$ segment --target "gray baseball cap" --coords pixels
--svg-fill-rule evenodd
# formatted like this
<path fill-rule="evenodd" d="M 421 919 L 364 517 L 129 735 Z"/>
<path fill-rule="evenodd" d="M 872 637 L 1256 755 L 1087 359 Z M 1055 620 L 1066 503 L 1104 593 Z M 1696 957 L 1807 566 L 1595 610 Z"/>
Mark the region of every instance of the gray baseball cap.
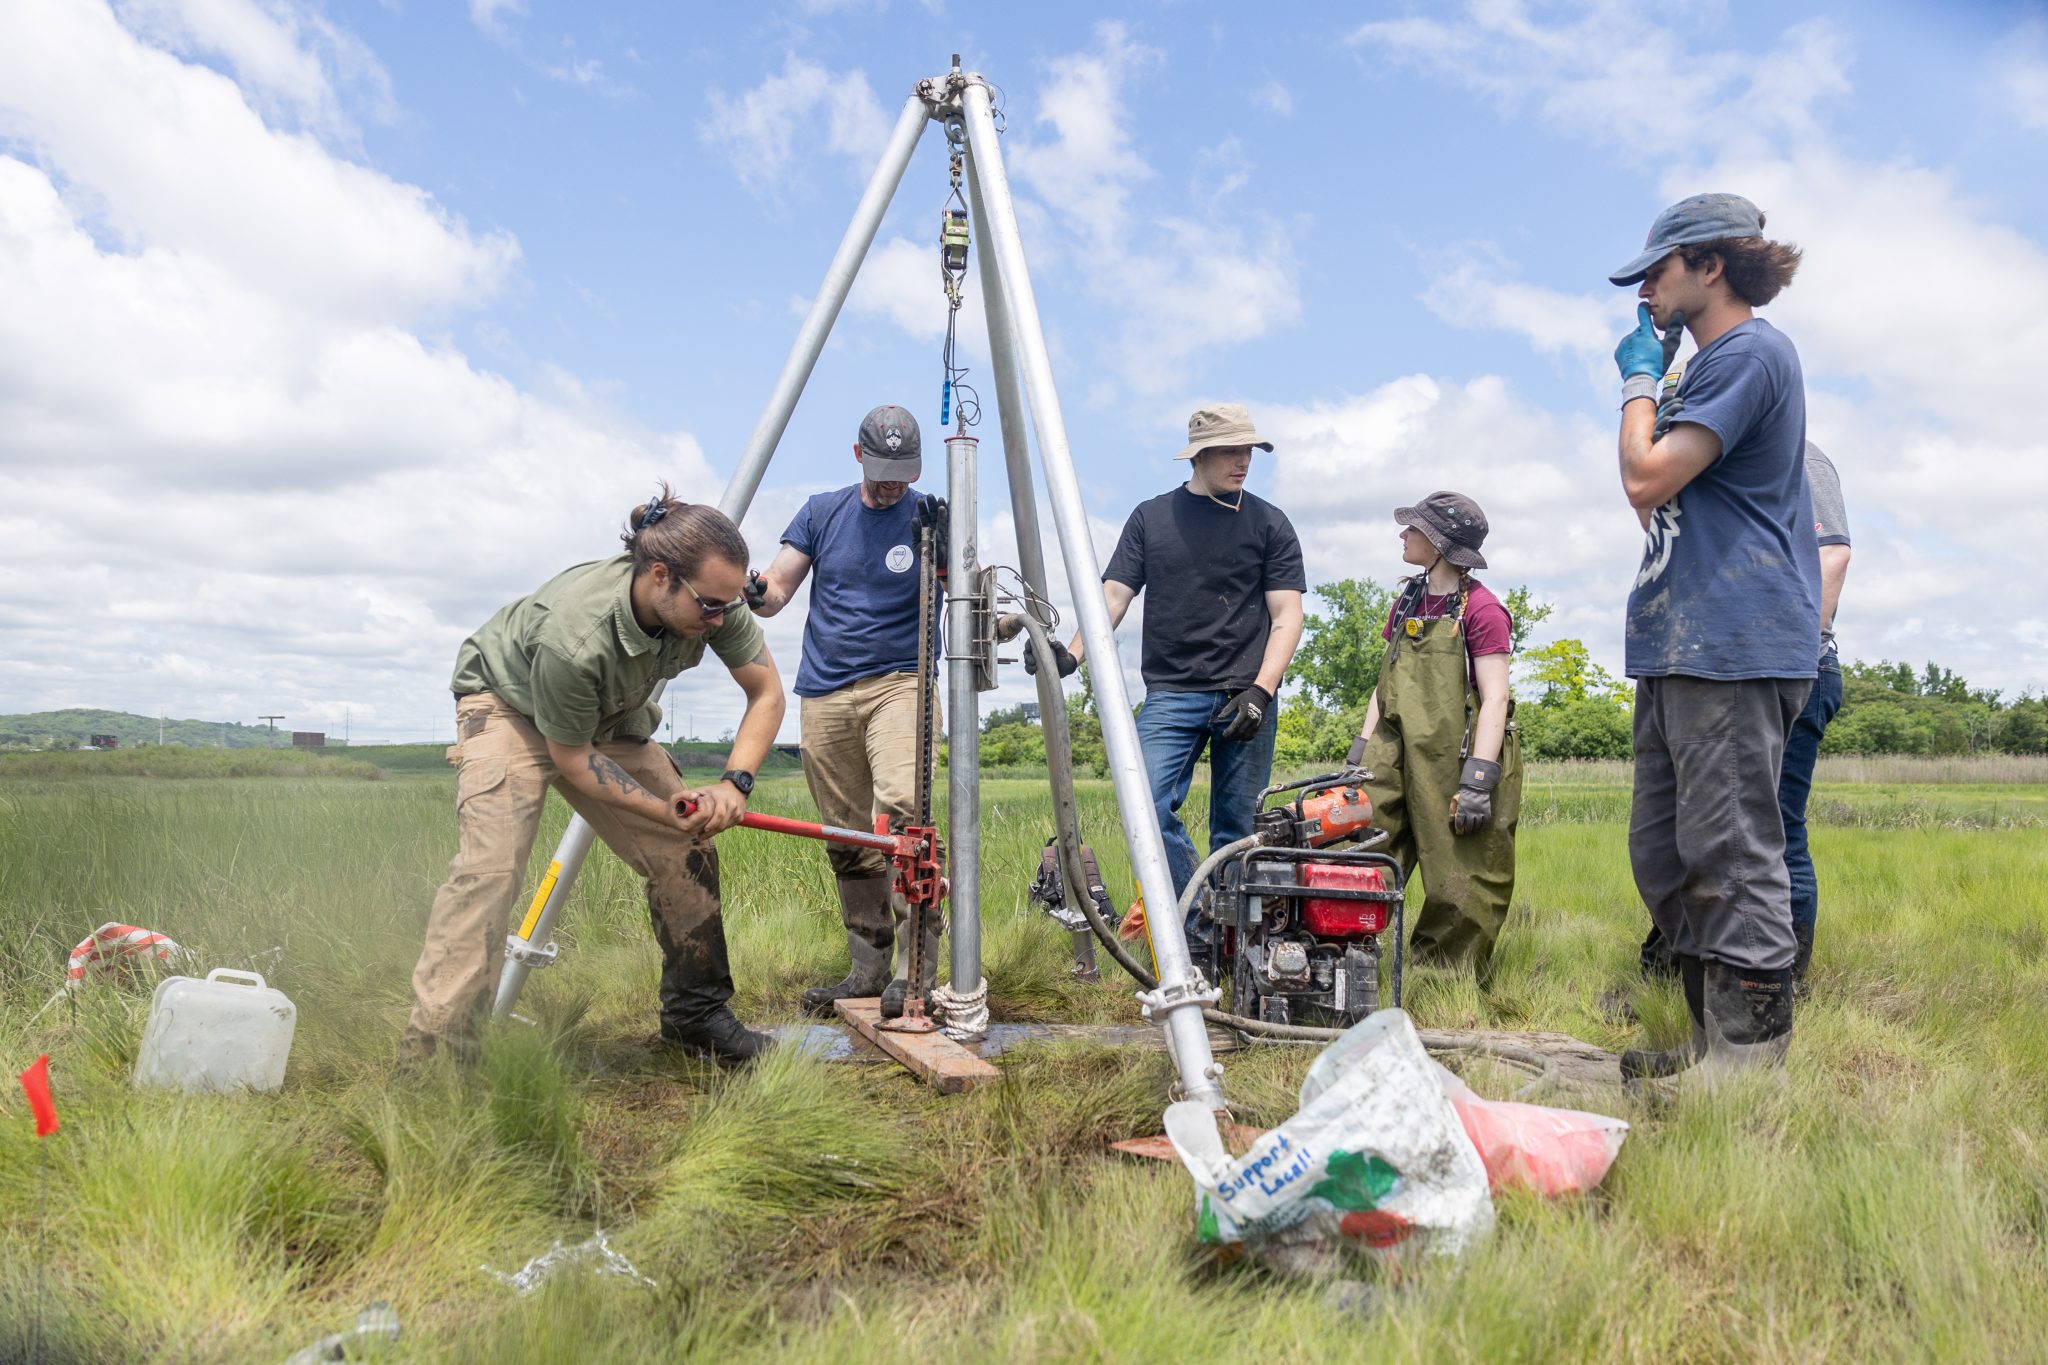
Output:
<path fill-rule="evenodd" d="M 911 482 L 921 476 L 921 444 L 919 427 L 912 414 L 900 406 L 882 405 L 871 410 L 861 422 L 859 437 L 864 477 L 873 482 Z"/>
<path fill-rule="evenodd" d="M 1643 252 L 1609 277 L 1616 286 L 1635 285 L 1644 279 L 1648 269 L 1678 247 L 1731 238 L 1761 238 L 1764 216 L 1754 203 L 1738 194 L 1710 193 L 1690 197 L 1664 210 L 1652 224 Z"/>

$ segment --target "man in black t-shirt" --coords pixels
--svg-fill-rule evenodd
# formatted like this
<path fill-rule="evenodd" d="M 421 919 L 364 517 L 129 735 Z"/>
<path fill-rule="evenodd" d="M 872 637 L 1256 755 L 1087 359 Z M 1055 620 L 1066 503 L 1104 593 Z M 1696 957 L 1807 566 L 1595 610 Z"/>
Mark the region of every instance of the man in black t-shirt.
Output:
<path fill-rule="evenodd" d="M 1251 833 L 1257 795 L 1270 778 L 1277 719 L 1275 697 L 1302 633 L 1305 578 L 1300 544 L 1287 517 L 1273 505 L 1243 490 L 1254 448 L 1272 451 L 1241 405 L 1221 404 L 1195 411 L 1188 422 L 1189 443 L 1176 458 L 1192 462 L 1191 476 L 1181 487 L 1140 504 L 1129 517 L 1104 577 L 1104 594 L 1114 628 L 1140 591 L 1147 592 L 1142 641 L 1142 673 L 1147 692 L 1136 725 L 1176 891 L 1183 893 L 1197 866 L 1196 849 L 1178 814 L 1205 747 L 1211 755 L 1210 844 L 1217 848 Z M 1058 653 L 1062 677 L 1077 668 L 1084 644 L 1078 636 Z"/>

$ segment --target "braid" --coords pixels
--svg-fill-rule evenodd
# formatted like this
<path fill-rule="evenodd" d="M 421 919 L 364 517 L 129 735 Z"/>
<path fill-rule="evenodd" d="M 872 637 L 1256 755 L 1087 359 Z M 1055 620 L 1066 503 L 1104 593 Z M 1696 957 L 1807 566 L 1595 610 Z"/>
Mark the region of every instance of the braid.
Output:
<path fill-rule="evenodd" d="M 1459 584 L 1456 617 L 1457 630 L 1463 634 L 1466 610 L 1469 600 L 1471 582 L 1469 569 L 1459 567 Z"/>

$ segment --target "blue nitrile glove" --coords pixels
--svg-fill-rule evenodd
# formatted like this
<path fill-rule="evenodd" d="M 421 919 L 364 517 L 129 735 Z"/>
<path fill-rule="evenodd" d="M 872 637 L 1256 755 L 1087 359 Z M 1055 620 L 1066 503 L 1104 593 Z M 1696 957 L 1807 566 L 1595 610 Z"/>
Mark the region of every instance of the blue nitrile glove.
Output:
<path fill-rule="evenodd" d="M 1638 327 L 1623 337 L 1615 352 L 1615 359 L 1624 380 L 1637 375 L 1647 376 L 1654 382 L 1661 379 L 1667 368 L 1664 345 L 1655 328 L 1649 305 L 1638 304 Z"/>

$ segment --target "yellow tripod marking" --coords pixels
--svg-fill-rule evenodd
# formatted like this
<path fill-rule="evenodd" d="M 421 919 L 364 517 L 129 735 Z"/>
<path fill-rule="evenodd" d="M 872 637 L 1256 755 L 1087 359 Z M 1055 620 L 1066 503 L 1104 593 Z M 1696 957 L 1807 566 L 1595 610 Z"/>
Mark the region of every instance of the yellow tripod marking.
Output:
<path fill-rule="evenodd" d="M 559 861 L 551 861 L 548 871 L 541 880 L 518 932 L 520 937 L 530 942 L 535 932 L 543 910 L 561 874 L 562 866 Z"/>

